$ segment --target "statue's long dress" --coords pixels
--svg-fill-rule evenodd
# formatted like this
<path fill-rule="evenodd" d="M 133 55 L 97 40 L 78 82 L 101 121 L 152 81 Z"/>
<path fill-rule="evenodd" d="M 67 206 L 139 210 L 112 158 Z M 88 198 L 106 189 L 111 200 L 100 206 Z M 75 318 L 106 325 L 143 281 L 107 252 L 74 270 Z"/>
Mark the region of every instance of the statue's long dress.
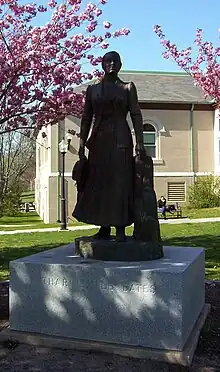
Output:
<path fill-rule="evenodd" d="M 120 82 L 123 84 L 101 83 L 88 87 L 90 88 L 87 92 L 87 100 L 81 127 L 82 137 L 84 131 L 83 126 L 89 126 L 89 121 L 91 121 L 91 111 L 95 118 L 90 143 L 90 149 L 88 158 L 89 166 L 89 175 L 84 189 L 78 200 L 72 215 L 79 221 L 102 226 L 129 226 L 133 221 L 133 144 L 131 132 L 126 119 L 130 105 L 128 84 Z"/>

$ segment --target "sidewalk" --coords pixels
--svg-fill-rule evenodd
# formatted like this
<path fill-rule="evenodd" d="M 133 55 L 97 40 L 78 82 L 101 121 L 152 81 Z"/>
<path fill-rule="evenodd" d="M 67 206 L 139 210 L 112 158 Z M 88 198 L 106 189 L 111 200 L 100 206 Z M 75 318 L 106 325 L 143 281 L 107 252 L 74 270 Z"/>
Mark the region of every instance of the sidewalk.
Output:
<path fill-rule="evenodd" d="M 219 222 L 220 222 L 220 217 L 210 217 L 212 218 L 208 218 L 188 219 L 190 218 L 169 219 L 165 220 L 161 219 L 159 220 L 160 224 L 177 224 L 198 223 Z M 23 229 L 8 231 L 0 231 L 0 235 L 10 235 L 27 233 L 40 232 L 55 232 L 59 231 L 62 232 L 59 227 L 55 227 L 51 228 L 31 229 L 21 230 Z M 78 226 L 69 226 L 67 231 L 66 229 L 65 232 L 72 231 L 89 230 L 98 228 L 98 226 L 92 225 L 82 225 Z M 0 227 L 1 229 L 1 224 Z"/>
<path fill-rule="evenodd" d="M 98 228 L 97 226 L 93 225 L 81 225 L 77 226 L 70 226 L 69 225 L 68 230 L 60 230 L 60 227 L 45 228 L 35 229 L 31 229 L 21 230 L 23 229 L 8 231 L 0 231 L 0 235 L 11 235 L 24 233 L 43 232 L 58 232 L 56 231 L 65 232 L 72 231 L 85 230 L 89 230 Z M 1 229 L 1 225 L 0 227 Z"/>
<path fill-rule="evenodd" d="M 167 224 L 165 223 L 171 224 L 175 224 L 192 223 L 198 223 L 215 222 L 220 222 L 220 217 L 210 217 L 208 218 L 197 218 L 195 219 L 183 218 L 162 220 L 162 219 L 159 220 L 160 224 Z"/>

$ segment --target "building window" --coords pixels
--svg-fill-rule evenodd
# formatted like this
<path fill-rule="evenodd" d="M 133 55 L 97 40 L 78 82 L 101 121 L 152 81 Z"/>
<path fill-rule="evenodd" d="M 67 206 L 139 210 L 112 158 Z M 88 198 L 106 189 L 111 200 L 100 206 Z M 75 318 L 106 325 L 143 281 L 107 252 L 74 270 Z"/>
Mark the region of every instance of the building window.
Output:
<path fill-rule="evenodd" d="M 144 124 L 143 129 L 144 146 L 146 150 L 147 154 L 153 158 L 156 158 L 156 150 L 157 136 L 157 132 L 154 126 L 150 124 L 146 123 L 148 124 Z"/>
<path fill-rule="evenodd" d="M 186 198 L 186 189 L 185 182 L 168 182 L 168 201 L 171 202 L 175 203 L 178 202 L 185 202 Z"/>

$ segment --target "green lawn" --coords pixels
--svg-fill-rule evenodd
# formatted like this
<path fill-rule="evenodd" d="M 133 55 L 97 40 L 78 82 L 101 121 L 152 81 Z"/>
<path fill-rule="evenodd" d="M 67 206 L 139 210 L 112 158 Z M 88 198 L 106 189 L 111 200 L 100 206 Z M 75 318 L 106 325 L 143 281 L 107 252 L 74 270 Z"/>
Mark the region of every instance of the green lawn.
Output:
<path fill-rule="evenodd" d="M 216 279 L 220 280 L 220 223 L 203 223 L 201 224 L 164 225 L 161 226 L 161 231 L 164 245 L 189 246 L 196 247 L 204 247 L 206 250 L 206 279 Z M 62 232 L 20 234 L 12 235 L 2 235 L 0 241 L 0 280 L 8 279 L 8 267 L 9 261 L 45 250 L 47 250 L 60 245 L 66 244 L 73 241 L 75 237 L 83 235 L 89 235 L 94 233 L 94 229 L 89 231 L 80 231 L 76 232 L 72 231 Z M 132 234 L 132 228 L 128 228 L 128 233 Z"/>
<path fill-rule="evenodd" d="M 77 237 L 83 235 L 89 235 L 95 233 L 94 229 L 89 231 L 85 231 L 71 232 L 72 231 L 47 232 L 39 233 L 41 232 L 10 235 L 4 235 L 0 237 L 0 280 L 8 279 L 8 273 L 9 261 L 19 258 L 37 253 L 42 251 L 47 250 L 54 248 L 58 246 L 67 244 L 73 241 Z"/>
<path fill-rule="evenodd" d="M 216 222 L 210 222 L 206 223 L 189 224 L 171 225 L 161 225 L 161 232 L 164 245 L 184 246 L 197 247 L 201 247 L 205 248 L 206 260 L 206 278 L 220 280 L 220 223 Z"/>
<path fill-rule="evenodd" d="M 36 212 L 32 212 L 28 213 L 21 213 L 20 216 L 14 217 L 4 217 L 0 218 L 0 230 L 8 231 L 22 229 L 22 230 L 31 229 L 47 228 L 54 227 L 59 227 L 60 225 L 59 223 L 49 224 L 45 224 L 39 217 Z M 183 211 L 183 218 L 203 218 L 216 217 L 220 217 L 220 208 L 201 209 L 193 210 L 184 208 Z M 83 225 L 83 224 L 73 220 L 69 220 L 68 223 L 69 226 L 78 225 Z M 168 219 L 176 218 L 176 216 L 174 215 L 167 214 Z M 6 227 L 1 225 L 9 225 Z M 16 224 L 18 226 L 12 226 Z M 29 226 L 23 226 L 27 224 Z"/>
<path fill-rule="evenodd" d="M 192 209 L 182 208 L 182 214 L 183 218 L 189 218 L 191 219 L 216 217 L 220 217 L 220 208 L 212 208 L 196 209 Z M 172 216 L 171 214 L 167 213 L 167 218 L 176 218 L 176 216 L 174 215 Z M 160 218 L 160 213 L 159 216 Z"/>
<path fill-rule="evenodd" d="M 43 223 L 39 216 L 36 212 L 31 212 L 29 213 L 20 213 L 20 215 L 18 216 L 12 217 L 4 216 L 0 218 L 0 226 L 3 225 L 9 225 L 10 228 L 10 225 L 19 225 L 28 224 L 32 225 Z"/>
<path fill-rule="evenodd" d="M 22 203 L 34 202 L 35 198 L 35 192 L 33 191 L 25 191 L 27 192 L 23 192 L 22 195 L 21 199 Z"/>
<path fill-rule="evenodd" d="M 203 209 L 183 209 L 183 216 L 193 219 L 194 218 L 205 218 L 216 217 L 220 217 L 220 208 L 205 208 Z"/>
<path fill-rule="evenodd" d="M 55 227 L 59 227 L 60 223 L 49 224 L 45 224 L 40 218 L 38 214 L 35 212 L 31 212 L 27 213 L 22 213 L 18 216 L 14 217 L 9 217 L 5 216 L 1 218 L 0 219 L 0 231 L 9 231 L 23 229 L 21 230 L 33 229 L 46 228 Z M 68 224 L 69 226 L 78 225 L 82 225 L 82 223 L 78 223 L 77 221 L 71 220 L 70 220 Z"/>

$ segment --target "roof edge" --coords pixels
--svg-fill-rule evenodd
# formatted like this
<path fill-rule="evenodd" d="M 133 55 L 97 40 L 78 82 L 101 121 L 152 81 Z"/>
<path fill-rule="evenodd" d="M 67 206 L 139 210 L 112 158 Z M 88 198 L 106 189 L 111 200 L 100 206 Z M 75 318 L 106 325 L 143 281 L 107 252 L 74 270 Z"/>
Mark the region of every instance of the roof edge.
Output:
<path fill-rule="evenodd" d="M 149 100 L 138 100 L 139 103 L 156 103 L 161 104 L 159 103 L 164 104 L 188 104 L 193 105 L 200 104 L 209 105 L 213 106 L 213 103 L 209 101 L 171 101 Z"/>
<path fill-rule="evenodd" d="M 118 73 L 134 74 L 138 74 L 155 75 L 162 75 L 179 76 L 190 76 L 190 75 L 184 72 L 178 72 L 160 71 L 153 71 L 145 70 L 147 71 L 137 70 L 122 70 Z"/>

